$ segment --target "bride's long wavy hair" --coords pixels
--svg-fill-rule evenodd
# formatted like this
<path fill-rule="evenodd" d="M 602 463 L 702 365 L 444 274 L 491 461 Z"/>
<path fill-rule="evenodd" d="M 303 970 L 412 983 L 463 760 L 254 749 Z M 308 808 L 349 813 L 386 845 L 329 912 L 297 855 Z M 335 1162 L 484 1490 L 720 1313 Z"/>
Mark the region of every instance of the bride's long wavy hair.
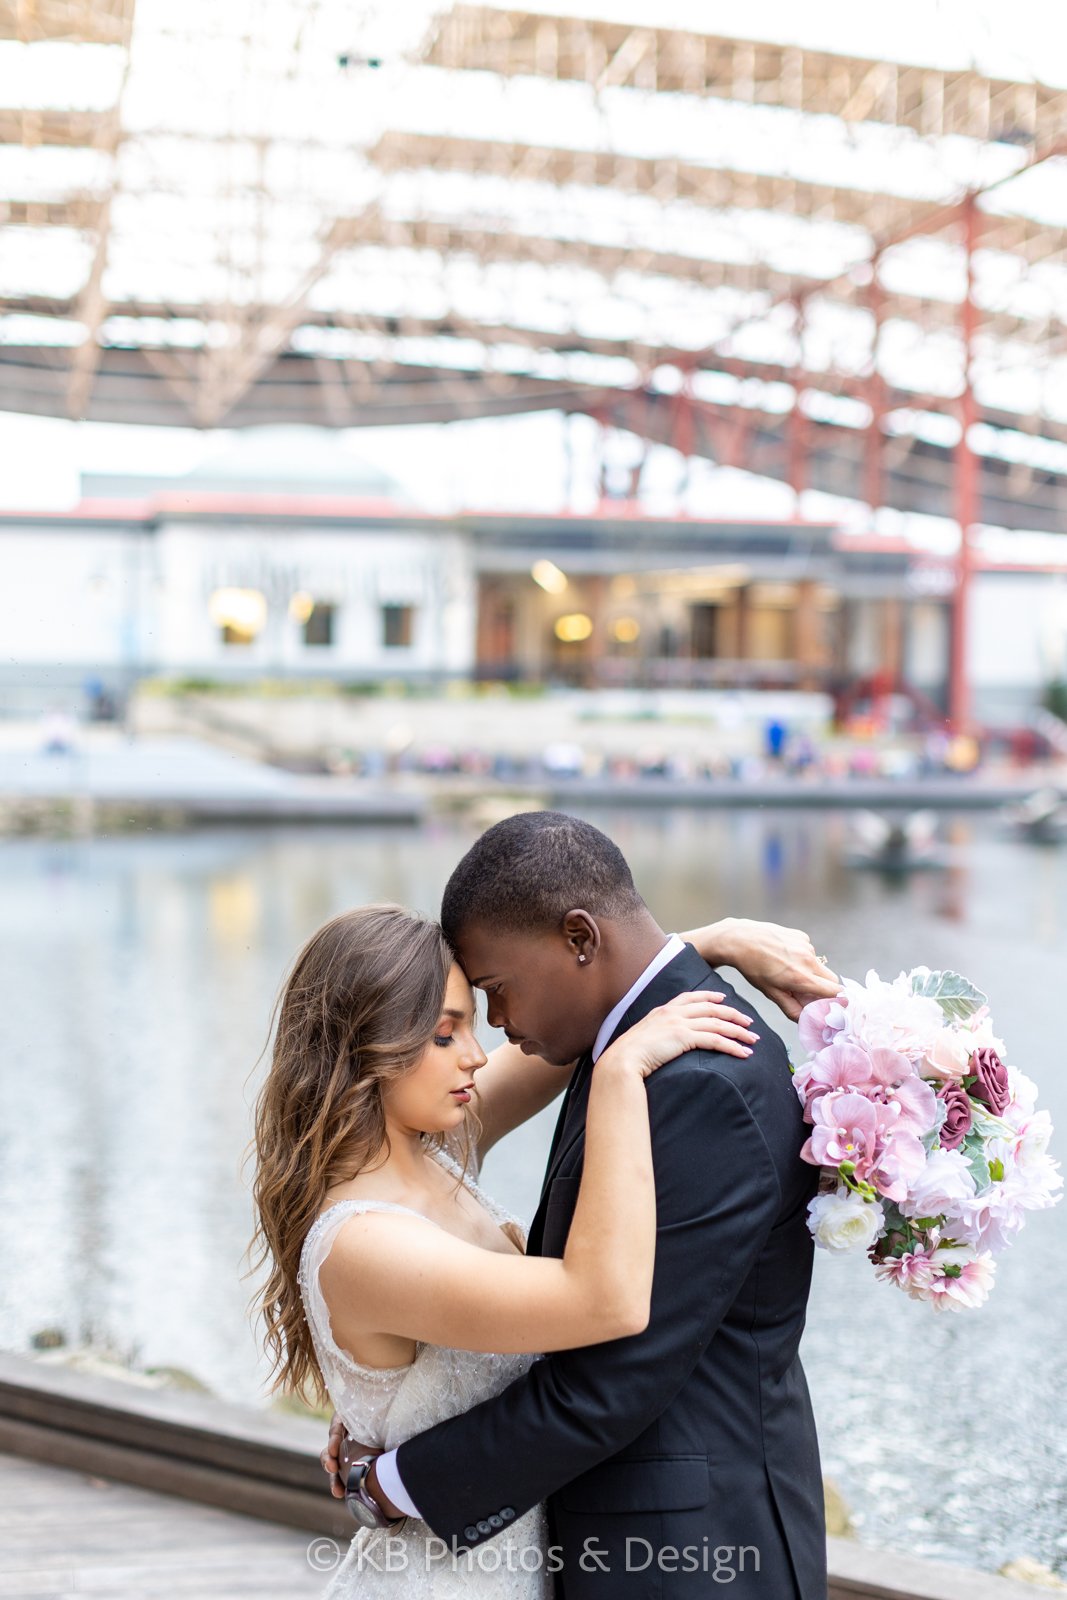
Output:
<path fill-rule="evenodd" d="M 280 1389 L 326 1401 L 326 1390 L 304 1314 L 298 1277 L 303 1242 L 331 1187 L 355 1176 L 389 1154 L 382 1090 L 417 1064 L 430 1041 L 441 1012 L 453 954 L 438 925 L 394 905 L 370 905 L 335 916 L 309 939 L 292 966 L 274 1009 L 272 1061 L 256 1102 L 254 1139 L 256 1227 L 250 1249 L 254 1272 L 265 1267 L 268 1275 L 252 1301 L 264 1323 L 263 1346 L 270 1361 L 271 1393 Z"/>

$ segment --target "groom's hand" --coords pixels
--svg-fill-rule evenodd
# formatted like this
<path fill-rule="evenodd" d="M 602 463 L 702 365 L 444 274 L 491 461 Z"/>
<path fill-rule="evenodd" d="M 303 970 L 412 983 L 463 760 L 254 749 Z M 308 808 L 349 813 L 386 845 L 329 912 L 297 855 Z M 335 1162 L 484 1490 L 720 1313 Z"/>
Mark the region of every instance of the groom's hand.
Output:
<path fill-rule="evenodd" d="M 336 1498 L 344 1498 L 349 1469 L 353 1462 L 365 1456 L 380 1453 L 372 1447 L 359 1444 L 347 1435 L 340 1415 L 335 1412 L 331 1419 L 327 1445 L 320 1454 L 320 1463 L 329 1477 L 331 1494 Z"/>

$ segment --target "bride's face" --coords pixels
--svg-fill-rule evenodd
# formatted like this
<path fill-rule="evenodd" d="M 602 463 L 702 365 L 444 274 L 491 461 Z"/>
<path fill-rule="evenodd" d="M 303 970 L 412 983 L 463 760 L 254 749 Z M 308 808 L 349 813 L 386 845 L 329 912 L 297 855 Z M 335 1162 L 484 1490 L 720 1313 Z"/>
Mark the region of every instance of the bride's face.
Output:
<path fill-rule="evenodd" d="M 488 1059 L 475 1034 L 475 1004 L 473 992 L 461 968 L 454 963 L 449 974 L 441 1012 L 433 1034 L 416 1066 L 383 1090 L 387 1118 L 405 1129 L 433 1133 L 457 1127 L 465 1121 L 475 1074 Z"/>

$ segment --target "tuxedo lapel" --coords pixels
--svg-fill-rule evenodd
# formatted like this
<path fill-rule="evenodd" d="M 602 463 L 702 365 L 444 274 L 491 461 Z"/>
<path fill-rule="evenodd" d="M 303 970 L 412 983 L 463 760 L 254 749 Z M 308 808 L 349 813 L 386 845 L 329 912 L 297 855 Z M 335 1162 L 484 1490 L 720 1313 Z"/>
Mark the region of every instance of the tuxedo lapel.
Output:
<path fill-rule="evenodd" d="M 539 1254 L 543 1233 L 544 1215 L 548 1192 L 557 1163 L 557 1156 L 564 1138 L 564 1131 L 576 1095 L 587 1081 L 592 1067 L 591 1055 L 587 1053 L 579 1058 L 566 1089 L 550 1146 L 540 1201 L 529 1231 L 527 1249 L 528 1254 Z"/>
<path fill-rule="evenodd" d="M 579 1058 L 566 1088 L 550 1147 L 547 1164 L 547 1171 L 551 1170 L 561 1139 L 570 1108 L 580 1081 L 584 1081 L 588 1076 L 592 1066 L 591 1056 L 588 1052 Z"/>
<path fill-rule="evenodd" d="M 568 1085 L 551 1143 L 541 1198 L 529 1232 L 528 1253 L 540 1254 L 549 1190 L 564 1160 L 577 1143 L 584 1138 L 586 1110 L 593 1065 L 590 1053 L 580 1059 Z M 707 986 L 713 972 L 691 945 L 687 947 L 665 966 L 636 998 L 620 1020 L 608 1044 L 658 1006 L 680 994 Z"/>

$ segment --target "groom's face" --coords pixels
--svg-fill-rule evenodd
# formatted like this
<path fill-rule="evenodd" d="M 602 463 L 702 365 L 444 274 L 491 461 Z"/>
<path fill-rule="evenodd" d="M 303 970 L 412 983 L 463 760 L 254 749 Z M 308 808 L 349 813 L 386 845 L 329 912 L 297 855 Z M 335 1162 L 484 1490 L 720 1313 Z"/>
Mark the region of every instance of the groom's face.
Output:
<path fill-rule="evenodd" d="M 555 932 L 507 932 L 471 923 L 458 939 L 457 956 L 472 985 L 486 992 L 489 1025 L 500 1028 L 529 1055 L 536 1055 L 564 1067 L 591 1048 L 602 1019 L 597 983 L 584 964 L 580 964 L 566 936 Z"/>

